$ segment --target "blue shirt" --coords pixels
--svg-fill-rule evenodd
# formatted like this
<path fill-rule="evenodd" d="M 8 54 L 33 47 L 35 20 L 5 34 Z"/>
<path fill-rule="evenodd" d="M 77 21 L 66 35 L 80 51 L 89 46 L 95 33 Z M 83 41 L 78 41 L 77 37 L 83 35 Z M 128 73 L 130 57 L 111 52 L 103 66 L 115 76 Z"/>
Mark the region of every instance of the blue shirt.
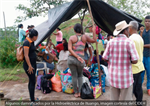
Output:
<path fill-rule="evenodd" d="M 150 44 L 150 30 L 146 32 L 146 29 L 144 29 L 143 34 L 142 36 L 144 41 L 144 45 L 149 44 Z M 143 56 L 146 57 L 150 57 L 150 48 L 144 48 Z"/>
<path fill-rule="evenodd" d="M 22 29 L 20 27 L 19 32 L 19 42 L 23 42 L 25 39 L 26 32 Z"/>

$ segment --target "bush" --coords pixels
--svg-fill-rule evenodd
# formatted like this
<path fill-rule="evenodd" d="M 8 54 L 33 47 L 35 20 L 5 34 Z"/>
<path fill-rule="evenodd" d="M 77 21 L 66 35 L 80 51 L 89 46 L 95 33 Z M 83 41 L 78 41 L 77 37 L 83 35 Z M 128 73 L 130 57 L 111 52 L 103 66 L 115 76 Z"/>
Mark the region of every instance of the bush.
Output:
<path fill-rule="evenodd" d="M 0 66 L 3 68 L 10 67 L 14 66 L 18 63 L 16 57 L 16 53 L 17 45 L 16 47 L 17 41 L 16 37 L 12 35 L 13 36 L 9 35 L 11 36 L 1 36 L 0 39 Z"/>

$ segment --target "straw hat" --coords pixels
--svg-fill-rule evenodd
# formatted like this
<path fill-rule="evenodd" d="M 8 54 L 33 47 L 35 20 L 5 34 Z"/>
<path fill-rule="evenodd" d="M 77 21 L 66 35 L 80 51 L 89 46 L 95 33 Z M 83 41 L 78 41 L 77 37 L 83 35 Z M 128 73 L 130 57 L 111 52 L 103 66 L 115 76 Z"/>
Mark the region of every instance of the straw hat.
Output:
<path fill-rule="evenodd" d="M 115 25 L 116 29 L 114 30 L 113 35 L 116 36 L 123 30 L 132 25 L 127 24 L 125 20 L 123 21 L 122 21 L 118 23 Z"/>

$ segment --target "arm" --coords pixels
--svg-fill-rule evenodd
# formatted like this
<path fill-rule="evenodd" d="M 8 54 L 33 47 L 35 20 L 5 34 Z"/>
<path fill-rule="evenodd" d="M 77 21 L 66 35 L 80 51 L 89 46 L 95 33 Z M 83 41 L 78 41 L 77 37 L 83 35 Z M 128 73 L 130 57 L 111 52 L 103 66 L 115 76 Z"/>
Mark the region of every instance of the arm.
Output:
<path fill-rule="evenodd" d="M 94 25 L 92 30 L 93 32 L 93 39 L 88 36 L 86 36 L 87 42 L 91 43 L 95 43 L 97 39 L 96 38 L 95 30 L 96 30 Z"/>
<path fill-rule="evenodd" d="M 34 69 L 31 64 L 29 58 L 28 53 L 29 55 L 29 47 L 24 47 L 24 53 L 25 59 L 27 63 L 29 68 L 28 69 L 29 74 L 31 74 L 32 73 L 33 75 L 33 69 Z"/>
<path fill-rule="evenodd" d="M 139 61 L 137 60 L 133 61 L 130 62 L 133 64 L 135 64 Z"/>
<path fill-rule="evenodd" d="M 142 37 L 144 29 L 143 25 L 140 29 L 140 36 Z"/>
<path fill-rule="evenodd" d="M 92 57 L 93 56 L 91 47 L 88 48 L 90 55 L 89 61 L 91 61 Z"/>
<path fill-rule="evenodd" d="M 47 50 L 49 55 L 53 57 L 55 56 L 51 53 L 50 52 L 48 47 L 45 49 Z"/>
<path fill-rule="evenodd" d="M 150 44 L 146 44 L 145 43 L 144 48 L 150 48 Z"/>
<path fill-rule="evenodd" d="M 26 38 L 29 33 L 29 31 L 28 31 L 25 36 L 26 36 Z"/>
<path fill-rule="evenodd" d="M 59 35 L 58 31 L 57 33 L 52 33 L 55 35 Z"/>

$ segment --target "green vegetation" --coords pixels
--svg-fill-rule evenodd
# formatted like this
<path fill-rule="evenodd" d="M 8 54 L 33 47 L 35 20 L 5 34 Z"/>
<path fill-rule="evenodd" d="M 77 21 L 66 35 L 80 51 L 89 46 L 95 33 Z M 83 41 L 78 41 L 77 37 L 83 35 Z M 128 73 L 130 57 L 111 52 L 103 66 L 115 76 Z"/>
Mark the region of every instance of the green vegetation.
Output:
<path fill-rule="evenodd" d="M 3 82 L 5 79 L 5 81 L 9 81 L 12 80 L 13 81 L 22 80 L 22 82 L 26 82 L 27 79 L 26 78 L 22 78 L 17 75 L 19 75 L 25 73 L 24 68 L 23 70 L 22 63 L 20 66 L 15 69 L 13 68 L 4 68 L 6 69 L 0 68 L 0 82 Z M 18 68 L 20 71 L 17 71 Z"/>

